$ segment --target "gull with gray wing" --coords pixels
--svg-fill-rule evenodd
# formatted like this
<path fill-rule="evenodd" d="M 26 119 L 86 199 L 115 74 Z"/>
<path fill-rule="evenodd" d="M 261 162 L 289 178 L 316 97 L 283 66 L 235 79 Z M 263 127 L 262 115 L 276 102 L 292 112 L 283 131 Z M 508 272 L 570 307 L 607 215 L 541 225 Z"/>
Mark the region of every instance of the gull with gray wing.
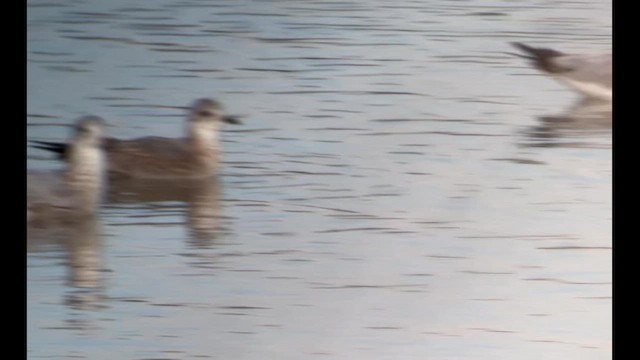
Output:
<path fill-rule="evenodd" d="M 538 48 L 516 42 L 511 44 L 525 53 L 516 55 L 529 60 L 535 68 L 545 73 L 550 75 L 559 81 L 576 90 L 584 96 L 588 98 L 611 101 L 613 96 L 612 92 L 612 53 L 585 54 L 567 54 L 553 49 L 545 48 Z"/>
<path fill-rule="evenodd" d="M 27 171 L 27 221 L 31 222 L 37 219 L 52 219 L 56 218 L 70 220 L 83 215 L 91 215 L 96 211 L 104 191 L 104 177 L 106 168 L 102 143 L 105 122 L 102 118 L 95 116 L 88 116 L 80 118 L 75 124 L 73 135 L 67 149 L 67 160 L 66 169 L 57 172 Z"/>
<path fill-rule="evenodd" d="M 199 178 L 211 176 L 219 165 L 221 154 L 221 147 L 219 139 L 219 132 L 223 122 L 234 124 L 240 123 L 236 118 L 224 115 L 223 108 L 218 101 L 206 98 L 197 100 L 190 106 L 186 122 L 186 132 L 184 138 L 169 138 L 152 136 L 128 140 L 123 140 L 112 138 L 105 139 L 104 144 L 108 162 L 108 171 L 115 175 L 136 178 L 162 179 Z M 46 142 L 37 142 L 34 147 L 55 152 L 66 158 L 67 144 Z"/>

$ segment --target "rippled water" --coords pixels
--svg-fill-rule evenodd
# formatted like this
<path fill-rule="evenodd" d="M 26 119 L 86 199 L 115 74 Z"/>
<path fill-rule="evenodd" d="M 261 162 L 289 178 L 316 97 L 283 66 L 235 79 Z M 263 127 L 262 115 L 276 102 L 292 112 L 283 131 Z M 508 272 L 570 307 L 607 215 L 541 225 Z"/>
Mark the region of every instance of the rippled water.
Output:
<path fill-rule="evenodd" d="M 306 359 L 611 359 L 611 107 L 578 103 L 576 95 L 514 57 L 508 42 L 519 41 L 573 51 L 611 49 L 611 5 L 609 1 L 260 1 L 28 1 L 28 139 L 63 140 L 69 135 L 67 125 L 80 115 L 90 113 L 107 118 L 112 136 L 127 138 L 149 135 L 176 136 L 182 132 L 183 107 L 198 97 L 213 97 L 223 102 L 229 112 L 243 116 L 244 126 L 228 126 L 223 133 L 226 162 L 215 180 L 194 182 L 121 182 L 112 184 L 108 200 L 95 222 L 65 228 L 29 229 L 27 241 L 28 358 L 149 359 Z M 61 164 L 39 150 L 28 149 L 28 168 L 59 168 Z"/>

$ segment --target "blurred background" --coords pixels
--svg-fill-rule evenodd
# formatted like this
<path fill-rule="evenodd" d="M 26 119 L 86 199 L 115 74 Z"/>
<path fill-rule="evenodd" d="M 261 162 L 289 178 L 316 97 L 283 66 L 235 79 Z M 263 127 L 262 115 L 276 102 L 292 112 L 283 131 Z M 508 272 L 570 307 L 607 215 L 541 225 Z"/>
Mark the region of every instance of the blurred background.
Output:
<path fill-rule="evenodd" d="M 245 125 L 224 127 L 224 163 L 214 180 L 169 183 L 125 181 L 111 184 L 108 199 L 95 221 L 72 227 L 28 229 L 27 245 L 27 358 L 150 359 L 607 359 L 611 358 L 611 236 L 612 214 L 611 105 L 581 103 L 577 95 L 513 55 L 511 40 L 568 52 L 595 52 L 611 50 L 611 2 L 606 0 L 550 1 L 471 0 L 467 1 L 251 1 L 239 0 L 73 1 L 27 0 L 27 140 L 66 141 L 70 124 L 81 115 L 96 114 L 110 122 L 109 135 L 117 137 L 182 136 L 185 107 L 197 98 L 212 97 L 224 103 L 229 113 L 241 116 Z M 31 169 L 57 169 L 64 166 L 42 150 L 28 149 L 27 167 Z"/>

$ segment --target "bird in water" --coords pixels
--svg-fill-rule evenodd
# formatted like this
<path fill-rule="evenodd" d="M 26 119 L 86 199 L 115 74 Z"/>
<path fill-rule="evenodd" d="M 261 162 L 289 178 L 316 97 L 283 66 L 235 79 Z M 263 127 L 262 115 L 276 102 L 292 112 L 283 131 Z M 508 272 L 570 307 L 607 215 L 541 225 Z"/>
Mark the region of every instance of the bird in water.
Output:
<path fill-rule="evenodd" d="M 152 136 L 126 140 L 111 138 L 104 139 L 104 147 L 107 159 L 108 172 L 112 175 L 145 179 L 171 179 L 202 178 L 211 176 L 218 166 L 221 158 L 221 147 L 219 139 L 219 132 L 223 123 L 240 124 L 239 119 L 224 114 L 223 106 L 216 100 L 205 98 L 196 100 L 190 107 L 185 123 L 186 127 L 185 136 L 181 138 L 171 138 Z M 34 141 L 34 147 L 58 153 L 62 159 L 67 159 L 69 144 L 39 141 Z"/>
<path fill-rule="evenodd" d="M 104 150 L 102 143 L 106 123 L 102 118 L 95 116 L 86 116 L 77 120 L 74 126 L 74 133 L 65 151 L 67 160 L 66 169 L 59 171 L 27 171 L 27 221 L 55 219 L 69 221 L 87 215 L 91 215 L 96 212 L 102 198 L 105 188 L 105 178 L 106 164 Z"/>
<path fill-rule="evenodd" d="M 534 67 L 543 72 L 550 75 L 557 80 L 576 90 L 588 99 L 593 99 L 611 101 L 613 96 L 612 83 L 612 53 L 585 54 L 567 54 L 553 49 L 545 48 L 539 48 L 516 42 L 511 44 L 520 50 L 524 53 L 515 55 L 529 60 Z"/>

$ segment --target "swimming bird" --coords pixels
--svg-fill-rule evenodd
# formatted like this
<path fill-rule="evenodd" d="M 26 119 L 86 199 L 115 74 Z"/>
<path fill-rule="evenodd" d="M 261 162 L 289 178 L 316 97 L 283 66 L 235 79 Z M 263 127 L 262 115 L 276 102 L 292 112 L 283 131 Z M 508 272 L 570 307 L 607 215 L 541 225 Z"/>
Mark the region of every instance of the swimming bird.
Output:
<path fill-rule="evenodd" d="M 240 124 L 239 120 L 234 117 L 224 115 L 222 104 L 215 100 L 206 98 L 197 100 L 190 106 L 186 122 L 186 132 L 184 138 L 169 138 L 152 136 L 126 140 L 111 138 L 106 138 L 104 142 L 109 172 L 114 175 L 135 178 L 160 179 L 200 178 L 209 177 L 218 166 L 220 159 L 221 147 L 219 141 L 219 131 L 223 122 L 234 124 Z M 58 153 L 62 158 L 66 157 L 68 144 L 37 141 L 34 147 Z"/>
<path fill-rule="evenodd" d="M 566 54 L 556 50 L 547 48 L 538 48 L 513 41 L 512 45 L 521 50 L 526 54 L 515 54 L 524 58 L 530 60 L 534 67 L 541 71 L 550 75 L 559 81 L 580 92 L 584 97 L 611 101 L 613 96 L 612 92 L 612 57 L 611 53 L 588 54 Z"/>
<path fill-rule="evenodd" d="M 104 190 L 105 158 L 102 144 L 105 122 L 102 118 L 95 116 L 85 116 L 76 121 L 72 138 L 66 149 L 67 157 L 66 169 L 55 172 L 27 171 L 27 219 L 30 223 L 36 219 L 51 219 L 55 218 L 71 220 L 76 216 L 93 214 L 99 205 Z"/>

